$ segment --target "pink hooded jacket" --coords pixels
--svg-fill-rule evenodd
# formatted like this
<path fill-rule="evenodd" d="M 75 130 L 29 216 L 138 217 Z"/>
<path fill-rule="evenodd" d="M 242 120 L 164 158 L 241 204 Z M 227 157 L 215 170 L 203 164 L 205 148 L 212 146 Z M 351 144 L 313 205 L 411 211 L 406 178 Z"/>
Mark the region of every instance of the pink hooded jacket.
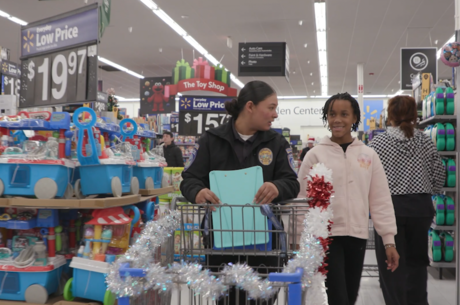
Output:
<path fill-rule="evenodd" d="M 360 140 L 356 139 L 349 145 L 345 153 L 340 145 L 331 141 L 329 137 L 324 137 L 319 144 L 308 152 L 303 161 L 299 172 L 300 192 L 298 198 L 305 198 L 307 185 L 305 178 L 313 165 L 317 163 L 324 163 L 327 168 L 332 169 L 334 197 L 331 201 L 333 212 L 333 224 L 331 228 L 331 236 L 352 236 L 358 238 L 365 239 L 369 238 L 368 221 L 370 212 L 376 231 L 382 237 L 384 244 L 394 244 L 394 237 L 397 233 L 395 215 L 390 192 L 385 172 L 378 156 L 374 150 L 366 146 Z M 297 220 L 297 227 L 302 226 L 303 220 Z"/>

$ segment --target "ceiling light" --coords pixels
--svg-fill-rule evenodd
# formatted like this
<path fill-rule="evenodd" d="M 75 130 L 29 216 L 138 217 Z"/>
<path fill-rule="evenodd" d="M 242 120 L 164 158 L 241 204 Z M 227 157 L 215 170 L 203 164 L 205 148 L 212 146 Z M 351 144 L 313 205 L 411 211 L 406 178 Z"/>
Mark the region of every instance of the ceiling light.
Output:
<path fill-rule="evenodd" d="M 219 64 L 219 61 L 213 56 L 191 36 L 178 24 L 164 11 L 156 5 L 153 1 L 149 0 L 139 0 L 152 10 L 153 13 L 155 14 L 174 30 L 177 33 L 181 36 L 194 48 L 201 54 L 210 62 L 215 65 Z M 238 87 L 242 88 L 244 85 L 241 81 L 232 74 L 231 75 L 231 79 Z"/>
<path fill-rule="evenodd" d="M 448 43 L 454 42 L 455 40 L 455 34 L 444 44 L 444 45 Z M 437 59 L 440 59 L 442 50 L 442 47 L 438 49 L 437 54 Z"/>
<path fill-rule="evenodd" d="M 314 75 L 312 74 L 314 73 L 310 73 L 310 76 Z"/>
<path fill-rule="evenodd" d="M 153 1 L 149 0 L 139 0 L 143 3 L 150 9 L 154 10 L 158 9 L 158 5 L 156 5 Z"/>
<path fill-rule="evenodd" d="M 300 26 L 304 25 L 303 24 L 303 20 L 300 20 L 299 23 Z"/>
<path fill-rule="evenodd" d="M 314 82 L 312 82 L 311 84 L 313 87 L 314 83 Z"/>
<path fill-rule="evenodd" d="M 114 67 L 122 71 L 132 75 L 138 78 L 143 79 L 144 79 L 144 76 L 141 75 L 126 68 L 122 66 L 100 56 L 98 56 L 98 60 L 106 64 Z"/>
<path fill-rule="evenodd" d="M 141 100 L 138 98 L 126 98 L 118 96 L 115 95 L 116 99 L 117 97 L 118 102 L 138 102 Z"/>
<path fill-rule="evenodd" d="M 11 15 L 8 19 L 14 22 L 23 26 L 27 25 L 28 23 L 16 17 L 12 16 Z"/>
<path fill-rule="evenodd" d="M 318 56 L 320 68 L 321 84 L 321 92 L 322 96 L 326 96 L 328 93 L 328 82 L 327 65 L 328 67 L 327 58 L 327 46 L 326 23 L 326 2 L 314 2 L 315 17 L 316 31 L 317 38 Z"/>
<path fill-rule="evenodd" d="M 11 16 L 9 14 L 0 10 L 0 16 L 3 17 L 8 18 Z"/>
<path fill-rule="evenodd" d="M 306 42 L 304 45 L 304 48 L 307 48 L 308 44 Z"/>
<path fill-rule="evenodd" d="M 181 18 L 183 19 L 187 19 L 190 17 L 187 15 L 182 15 Z"/>
<path fill-rule="evenodd" d="M 438 40 L 435 40 L 434 43 L 436 46 L 438 44 Z"/>

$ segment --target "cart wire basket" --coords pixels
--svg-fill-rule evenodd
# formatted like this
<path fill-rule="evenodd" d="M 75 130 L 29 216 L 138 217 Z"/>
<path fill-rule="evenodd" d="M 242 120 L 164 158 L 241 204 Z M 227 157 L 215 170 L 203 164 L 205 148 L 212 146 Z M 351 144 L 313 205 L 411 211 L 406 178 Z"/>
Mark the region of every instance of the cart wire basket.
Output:
<path fill-rule="evenodd" d="M 289 259 L 293 257 L 299 248 L 298 243 L 302 231 L 298 229 L 297 222 L 302 222 L 308 208 L 305 200 L 294 200 L 280 204 L 262 205 L 224 205 L 215 206 L 217 211 L 211 211 L 208 205 L 188 204 L 185 198 L 175 196 L 171 203 L 170 209 L 177 209 L 180 213 L 180 228 L 163 245 L 157 254 L 162 264 L 166 266 L 175 262 L 200 263 L 204 269 L 210 270 L 210 274 L 220 277 L 222 281 L 228 288 L 227 293 L 218 300 L 213 300 L 204 298 L 188 287 L 187 282 L 175 281 L 177 289 L 161 294 L 156 291 L 148 291 L 143 295 L 136 297 L 118 299 L 118 305 L 211 305 L 215 304 L 236 305 L 300 305 L 304 296 L 301 286 L 301 280 L 304 269 L 298 268 L 295 273 L 282 274 L 283 268 Z M 261 278 L 267 278 L 273 283 L 272 287 L 277 291 L 272 298 L 263 300 L 251 300 L 245 292 L 226 280 L 221 270 L 230 263 L 245 263 L 257 271 Z M 120 275 L 145 276 L 143 269 L 130 268 L 125 264 L 120 270 Z"/>

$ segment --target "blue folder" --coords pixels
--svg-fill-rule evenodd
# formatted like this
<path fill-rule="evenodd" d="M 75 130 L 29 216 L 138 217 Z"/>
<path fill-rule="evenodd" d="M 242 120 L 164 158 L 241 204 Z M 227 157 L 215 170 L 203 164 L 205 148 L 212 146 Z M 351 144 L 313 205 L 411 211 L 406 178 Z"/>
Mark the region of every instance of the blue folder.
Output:
<path fill-rule="evenodd" d="M 255 244 L 257 250 L 271 250 L 271 233 L 267 232 L 271 230 L 272 224 L 261 212 L 259 207 L 252 203 L 257 192 L 264 182 L 262 168 L 259 166 L 239 170 L 229 171 L 212 171 L 209 175 L 211 192 L 214 192 L 223 204 L 234 205 L 244 205 L 248 204 L 248 207 L 240 207 L 218 206 L 212 214 L 213 230 L 214 249 L 241 249 L 248 246 L 253 249 Z M 236 232 L 236 230 L 260 230 L 265 232 Z"/>

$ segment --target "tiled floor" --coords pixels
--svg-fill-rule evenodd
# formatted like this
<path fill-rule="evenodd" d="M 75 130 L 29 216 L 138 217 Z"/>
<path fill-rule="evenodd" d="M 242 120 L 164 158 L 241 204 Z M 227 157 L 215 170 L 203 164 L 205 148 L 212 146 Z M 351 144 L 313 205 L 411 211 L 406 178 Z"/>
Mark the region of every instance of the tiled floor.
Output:
<path fill-rule="evenodd" d="M 444 271 L 444 276 L 443 280 L 439 280 L 437 270 L 430 268 L 428 283 L 428 299 L 430 305 L 455 305 L 456 300 L 455 299 L 456 291 L 455 286 L 456 284 L 454 276 L 447 270 Z M 385 305 L 379 284 L 378 278 L 363 277 L 361 281 L 361 286 L 358 300 L 356 305 Z M 366 254 L 365 264 L 375 264 L 375 252 L 368 250 Z"/>

